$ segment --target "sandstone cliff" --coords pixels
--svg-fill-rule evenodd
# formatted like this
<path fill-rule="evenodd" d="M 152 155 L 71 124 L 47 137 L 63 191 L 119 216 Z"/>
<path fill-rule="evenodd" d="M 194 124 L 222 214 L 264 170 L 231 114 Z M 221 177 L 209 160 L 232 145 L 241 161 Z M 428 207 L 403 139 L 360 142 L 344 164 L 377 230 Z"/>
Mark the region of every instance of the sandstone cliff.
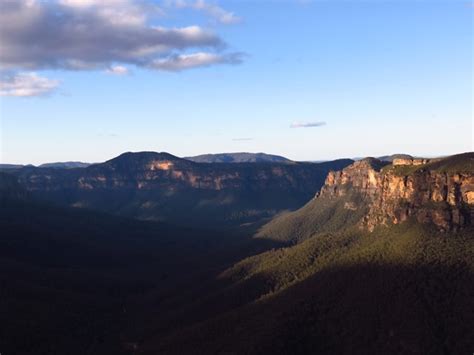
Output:
<path fill-rule="evenodd" d="M 365 159 L 354 163 L 341 171 L 329 173 L 324 186 L 318 194 L 319 197 L 334 198 L 344 196 L 350 192 L 358 192 L 366 203 L 370 209 L 360 222 L 360 226 L 373 230 L 378 225 L 396 224 L 413 217 L 420 222 L 433 224 L 443 231 L 455 230 L 474 223 L 474 153 L 467 153 L 447 158 L 434 160 L 398 161 L 393 164 L 388 164 L 372 158 Z M 353 210 L 359 207 L 348 202 L 344 208 Z"/>
<path fill-rule="evenodd" d="M 85 191 L 100 189 L 115 190 L 119 189 L 150 190 L 162 189 L 170 192 L 185 188 L 204 190 L 216 190 L 235 189 L 244 187 L 251 190 L 274 189 L 278 190 L 289 189 L 296 191 L 316 191 L 321 186 L 328 171 L 336 166 L 342 168 L 353 162 L 349 160 L 343 160 L 318 164 L 304 163 L 272 163 L 260 164 L 256 163 L 240 164 L 200 164 L 176 157 L 167 153 L 142 152 L 138 153 L 125 153 L 104 163 L 93 165 L 83 169 L 69 169 L 65 170 L 51 169 L 40 169 L 32 167 L 21 169 L 17 173 L 20 182 L 30 191 L 48 191 L 61 190 L 66 188 Z M 314 184 L 319 181 L 320 186 Z"/>

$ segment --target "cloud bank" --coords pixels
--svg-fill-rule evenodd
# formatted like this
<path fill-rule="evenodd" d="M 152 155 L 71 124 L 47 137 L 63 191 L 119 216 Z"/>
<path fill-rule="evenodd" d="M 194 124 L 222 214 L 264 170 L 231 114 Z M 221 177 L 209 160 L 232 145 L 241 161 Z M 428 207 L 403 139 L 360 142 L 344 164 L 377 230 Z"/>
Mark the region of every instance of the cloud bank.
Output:
<path fill-rule="evenodd" d="M 0 70 L 4 72 L 33 71 L 53 69 L 72 70 L 104 70 L 111 74 L 125 75 L 128 71 L 124 65 L 129 65 L 153 70 L 170 71 L 177 71 L 220 64 L 240 64 L 243 59 L 242 53 L 226 52 L 226 43 L 216 34 L 199 26 L 189 26 L 173 28 L 166 28 L 155 25 L 155 20 L 163 15 L 163 10 L 151 2 L 138 0 L 58 0 L 52 1 L 28 0 L 0 0 Z M 220 20 L 230 22 L 235 20 L 232 14 L 214 5 L 210 5 L 201 0 L 189 6 L 204 10 L 214 16 L 220 15 Z"/>
<path fill-rule="evenodd" d="M 293 122 L 290 126 L 290 128 L 309 128 L 325 126 L 326 124 L 327 123 L 322 121 L 320 122 Z"/>

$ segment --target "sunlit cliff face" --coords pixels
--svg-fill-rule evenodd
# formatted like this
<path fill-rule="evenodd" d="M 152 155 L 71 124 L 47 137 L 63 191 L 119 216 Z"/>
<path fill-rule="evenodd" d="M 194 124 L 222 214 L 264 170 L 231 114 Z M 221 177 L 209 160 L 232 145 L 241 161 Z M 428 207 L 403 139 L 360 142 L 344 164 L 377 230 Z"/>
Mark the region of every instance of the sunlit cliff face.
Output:
<path fill-rule="evenodd" d="M 432 223 L 442 230 L 455 230 L 467 225 L 474 223 L 474 175 L 470 173 L 441 172 L 427 168 L 416 172 L 399 175 L 391 169 L 383 170 L 373 166 L 369 161 L 357 162 L 341 171 L 329 173 L 325 185 L 318 195 L 333 198 L 345 196 L 351 191 L 355 191 L 363 197 L 370 206 L 369 212 L 361 222 L 362 226 L 372 230 L 379 224 L 400 223 L 412 217 L 423 223 Z M 347 204 L 347 209 L 353 209 L 353 205 Z"/>
<path fill-rule="evenodd" d="M 393 160 L 393 165 L 396 166 L 416 166 L 425 165 L 431 162 L 433 162 L 440 159 L 416 159 L 398 158 Z"/>
<path fill-rule="evenodd" d="M 465 198 L 468 204 L 470 204 L 474 205 L 474 191 L 469 191 L 465 193 Z"/>
<path fill-rule="evenodd" d="M 173 166 L 174 164 L 170 161 L 161 161 L 159 160 L 155 161 L 149 162 L 148 169 L 153 171 L 156 170 L 169 170 L 174 167 Z"/>

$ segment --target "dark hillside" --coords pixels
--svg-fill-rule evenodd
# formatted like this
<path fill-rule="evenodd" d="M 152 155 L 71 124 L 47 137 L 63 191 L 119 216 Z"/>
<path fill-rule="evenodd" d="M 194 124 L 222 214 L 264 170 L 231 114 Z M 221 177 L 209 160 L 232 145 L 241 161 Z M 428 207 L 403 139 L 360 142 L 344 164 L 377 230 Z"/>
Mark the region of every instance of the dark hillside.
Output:
<path fill-rule="evenodd" d="M 134 309 L 149 295 L 160 295 L 176 301 L 181 297 L 183 288 L 190 294 L 208 292 L 216 273 L 241 258 L 267 249 L 272 243 L 257 243 L 244 236 L 224 235 L 209 231 L 202 231 L 176 227 L 158 223 L 137 221 L 79 209 L 64 209 L 26 200 L 20 201 L 4 196 L 0 205 L 0 318 L 2 325 L 0 336 L 0 349 L 7 354 L 98 354 L 130 354 L 126 344 L 130 339 L 126 331 L 135 319 Z"/>
<path fill-rule="evenodd" d="M 319 234 L 293 247 L 271 251 L 246 259 L 224 273 L 221 277 L 232 279 L 234 285 L 220 299 L 236 298 L 253 293 L 253 301 L 215 318 L 194 325 L 182 330 L 148 340 L 145 344 L 143 354 L 203 354 L 207 353 L 256 354 L 268 353 L 279 354 L 408 354 L 412 353 L 449 354 L 468 353 L 474 345 L 473 319 L 474 305 L 471 295 L 474 291 L 474 243 L 471 230 L 447 236 L 433 230 L 420 228 L 410 222 L 402 226 L 380 229 L 371 234 L 361 234 L 354 231 L 339 235 Z"/>

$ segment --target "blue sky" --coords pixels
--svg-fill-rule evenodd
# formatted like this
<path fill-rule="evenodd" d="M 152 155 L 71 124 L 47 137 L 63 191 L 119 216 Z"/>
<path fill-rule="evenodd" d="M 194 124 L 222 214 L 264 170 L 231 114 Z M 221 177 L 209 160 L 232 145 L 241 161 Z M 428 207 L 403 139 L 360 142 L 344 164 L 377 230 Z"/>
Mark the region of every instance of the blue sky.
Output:
<path fill-rule="evenodd" d="M 155 66 L 112 57 L 99 64 L 95 62 L 80 70 L 69 65 L 45 62 L 17 49 L 23 43 L 13 43 L 16 57 L 9 62 L 1 55 L 4 85 L 0 104 L 1 126 L 1 163 L 41 163 L 51 161 L 77 160 L 95 162 L 109 159 L 125 151 L 166 151 L 179 156 L 235 151 L 264 152 L 283 155 L 296 160 L 317 160 L 347 157 L 374 156 L 401 152 L 415 155 L 434 156 L 473 150 L 472 93 L 472 63 L 473 4 L 465 1 L 336 1 L 248 1 L 194 2 L 155 2 L 160 13 L 147 19 L 145 26 L 158 26 L 169 29 L 197 26 L 227 44 L 212 44 L 213 57 L 208 64 L 199 62 L 189 69 L 178 67 L 176 62 Z M 46 80 L 40 91 L 21 91 L 11 83 L 16 74 L 32 73 Z M 169 53 L 187 55 L 196 51 L 191 43 L 188 48 L 172 48 Z M 111 68 L 123 67 L 129 72 L 124 75 L 111 75 L 104 66 Z M 289 128 L 293 124 L 323 123 L 314 127 Z M 118 7 L 130 6 L 131 0 L 114 0 Z"/>

